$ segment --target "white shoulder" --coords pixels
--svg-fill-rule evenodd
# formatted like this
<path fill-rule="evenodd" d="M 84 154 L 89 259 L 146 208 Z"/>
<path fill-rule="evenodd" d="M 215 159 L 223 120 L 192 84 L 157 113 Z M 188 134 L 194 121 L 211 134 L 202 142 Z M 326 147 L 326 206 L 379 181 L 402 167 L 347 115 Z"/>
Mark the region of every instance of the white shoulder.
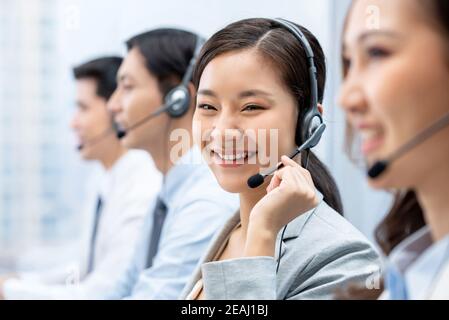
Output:
<path fill-rule="evenodd" d="M 437 284 L 434 290 L 431 294 L 430 299 L 433 300 L 449 300 L 449 263 L 447 263 L 442 272 L 439 276 L 437 282 Z"/>

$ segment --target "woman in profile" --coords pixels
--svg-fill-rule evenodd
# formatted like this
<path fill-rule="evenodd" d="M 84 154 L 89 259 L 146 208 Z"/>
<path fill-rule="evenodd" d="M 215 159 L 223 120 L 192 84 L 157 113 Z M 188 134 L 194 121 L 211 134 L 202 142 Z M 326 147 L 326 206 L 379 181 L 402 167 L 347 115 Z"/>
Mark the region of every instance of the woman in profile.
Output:
<path fill-rule="evenodd" d="M 370 184 L 377 189 L 396 190 L 396 200 L 392 209 L 377 229 L 376 235 L 378 243 L 389 258 L 385 281 L 384 299 L 449 299 L 449 203 L 448 192 L 449 170 L 449 89 L 449 2 L 445 0 L 399 0 L 391 1 L 369 0 L 355 0 L 351 6 L 343 35 L 344 82 L 340 94 L 340 102 L 347 117 L 349 137 L 360 136 L 362 142 L 361 149 L 366 162 L 372 166 Z M 378 29 L 366 24 L 366 9 L 374 6 L 381 13 Z M 385 171 L 385 165 L 378 161 L 390 160 Z M 349 297 L 362 297 L 359 292 Z"/>

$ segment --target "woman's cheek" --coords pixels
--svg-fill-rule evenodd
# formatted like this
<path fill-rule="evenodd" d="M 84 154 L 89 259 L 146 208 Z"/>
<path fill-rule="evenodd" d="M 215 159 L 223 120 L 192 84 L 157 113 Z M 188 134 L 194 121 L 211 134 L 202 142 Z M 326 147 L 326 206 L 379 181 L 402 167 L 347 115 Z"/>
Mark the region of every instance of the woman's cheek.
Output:
<path fill-rule="evenodd" d="M 202 148 L 202 138 L 201 140 L 202 135 L 201 122 L 196 115 L 196 111 L 193 118 L 192 127 L 193 142 L 197 145 Z"/>

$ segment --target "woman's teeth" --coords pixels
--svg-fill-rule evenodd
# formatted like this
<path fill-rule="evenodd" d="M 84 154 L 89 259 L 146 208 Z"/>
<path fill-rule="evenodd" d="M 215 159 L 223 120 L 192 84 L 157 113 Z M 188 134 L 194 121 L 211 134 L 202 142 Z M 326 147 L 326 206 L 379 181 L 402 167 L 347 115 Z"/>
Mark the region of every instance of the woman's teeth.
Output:
<path fill-rule="evenodd" d="M 370 140 L 376 138 L 380 136 L 380 133 L 376 130 L 363 130 L 365 131 L 361 131 L 360 133 L 362 140 L 367 141 L 365 140 Z"/>
<path fill-rule="evenodd" d="M 230 155 L 223 154 L 217 151 L 212 151 L 216 154 L 223 160 L 228 161 L 235 161 L 245 159 L 247 159 L 251 154 L 247 152 L 238 153 Z"/>

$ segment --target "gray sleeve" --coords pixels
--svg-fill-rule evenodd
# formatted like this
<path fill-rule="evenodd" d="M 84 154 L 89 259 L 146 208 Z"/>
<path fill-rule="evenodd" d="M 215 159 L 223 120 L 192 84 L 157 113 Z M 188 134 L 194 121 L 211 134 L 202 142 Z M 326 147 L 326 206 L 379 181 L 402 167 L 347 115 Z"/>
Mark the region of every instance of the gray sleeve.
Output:
<path fill-rule="evenodd" d="M 207 263 L 202 266 L 202 271 L 203 285 L 206 299 L 211 300 L 276 300 L 276 263 L 274 258 L 268 257 L 257 257 L 255 258 L 245 258 L 214 262 Z"/>
<path fill-rule="evenodd" d="M 306 273 L 305 277 L 301 276 L 305 281 L 301 281 L 297 287 L 290 291 L 286 299 L 291 300 L 330 299 L 335 299 L 335 294 L 338 289 L 343 289 L 348 285 L 369 286 L 375 276 L 379 274 L 380 270 L 380 262 L 377 254 L 369 244 L 361 242 L 342 247 L 338 250 L 337 248 L 326 250 L 316 255 L 304 272 Z"/>
<path fill-rule="evenodd" d="M 315 255 L 307 266 L 300 274 L 295 270 L 289 270 L 280 275 L 275 274 L 277 264 L 274 258 L 267 257 L 244 258 L 208 263 L 202 266 L 203 285 L 206 299 L 215 300 L 266 300 L 285 299 L 289 300 L 310 299 L 333 299 L 336 290 L 348 284 L 358 283 L 363 284 L 379 270 L 378 256 L 368 243 L 361 242 L 349 244 L 345 246 L 340 243 L 326 249 Z M 282 282 L 287 282 L 288 289 L 286 296 L 278 297 L 278 277 L 282 278 Z M 291 261 L 287 265 L 294 266 Z"/>

